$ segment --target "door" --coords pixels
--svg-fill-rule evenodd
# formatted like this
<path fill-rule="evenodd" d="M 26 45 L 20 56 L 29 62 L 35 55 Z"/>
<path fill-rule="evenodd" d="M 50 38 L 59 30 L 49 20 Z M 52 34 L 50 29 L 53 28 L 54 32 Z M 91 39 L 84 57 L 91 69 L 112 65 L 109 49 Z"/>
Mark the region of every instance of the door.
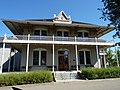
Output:
<path fill-rule="evenodd" d="M 69 70 L 68 55 L 68 51 L 58 51 L 58 68 L 60 71 L 64 71 Z"/>

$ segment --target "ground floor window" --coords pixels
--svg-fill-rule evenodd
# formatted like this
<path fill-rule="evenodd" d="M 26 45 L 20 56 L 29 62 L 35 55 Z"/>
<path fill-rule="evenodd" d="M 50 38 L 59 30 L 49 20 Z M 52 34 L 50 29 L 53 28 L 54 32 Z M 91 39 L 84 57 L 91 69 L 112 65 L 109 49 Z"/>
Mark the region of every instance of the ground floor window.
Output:
<path fill-rule="evenodd" d="M 34 50 L 33 53 L 33 65 L 40 65 L 38 66 L 42 65 L 46 65 L 47 53 L 47 51 L 43 50 Z"/>
<path fill-rule="evenodd" d="M 84 65 L 88 64 L 91 64 L 90 55 L 90 51 L 84 51 L 86 50 L 82 51 L 79 51 L 79 60 L 80 64 L 86 64 Z"/>
<path fill-rule="evenodd" d="M 39 51 L 33 51 L 33 65 L 39 65 Z"/>

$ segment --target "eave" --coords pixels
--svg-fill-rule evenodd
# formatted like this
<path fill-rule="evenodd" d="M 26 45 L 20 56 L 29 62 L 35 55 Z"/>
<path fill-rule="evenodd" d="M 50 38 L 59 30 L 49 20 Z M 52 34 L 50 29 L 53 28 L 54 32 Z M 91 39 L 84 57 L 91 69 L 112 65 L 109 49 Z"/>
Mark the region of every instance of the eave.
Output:
<path fill-rule="evenodd" d="M 96 31 L 97 34 L 97 37 L 99 37 L 115 29 L 113 27 L 101 26 L 92 24 L 82 23 L 77 22 L 79 23 L 72 22 L 71 24 L 65 23 L 57 23 L 50 21 L 40 21 L 34 20 L 36 21 L 32 20 L 2 20 L 3 22 L 13 33 L 13 34 L 17 35 L 15 34 L 20 34 L 18 35 L 22 34 L 23 30 L 22 32 L 23 28 L 23 25 L 29 25 L 27 24 L 32 25 L 34 25 L 32 26 L 37 25 L 52 26 L 57 26 L 55 27 L 59 26 L 70 27 L 85 28 L 91 28 L 96 29 L 97 33 Z"/>

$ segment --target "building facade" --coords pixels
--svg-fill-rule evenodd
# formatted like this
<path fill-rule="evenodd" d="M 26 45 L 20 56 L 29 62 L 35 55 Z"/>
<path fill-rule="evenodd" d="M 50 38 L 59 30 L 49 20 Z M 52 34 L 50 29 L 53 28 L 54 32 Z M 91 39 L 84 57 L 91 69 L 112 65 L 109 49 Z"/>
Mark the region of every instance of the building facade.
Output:
<path fill-rule="evenodd" d="M 105 49 L 114 45 L 114 41 L 113 40 L 109 41 L 103 40 L 105 39 L 100 39 L 101 36 L 113 30 L 113 28 L 104 26 L 100 26 L 92 24 L 72 21 L 70 16 L 67 16 L 62 10 L 57 17 L 55 14 L 53 19 L 42 19 L 22 20 L 3 20 L 3 22 L 12 32 L 15 36 L 10 36 L 4 35 L 3 45 L 4 43 L 3 47 L 4 49 L 4 45 L 8 45 L 12 46 L 18 50 L 21 54 L 20 70 L 26 70 L 26 72 L 29 70 L 47 70 L 60 71 L 77 70 L 77 71 L 84 67 L 94 67 L 99 68 L 102 66 L 106 67 L 105 55 L 102 55 L 103 59 L 99 58 L 101 57 L 99 53 Z"/>

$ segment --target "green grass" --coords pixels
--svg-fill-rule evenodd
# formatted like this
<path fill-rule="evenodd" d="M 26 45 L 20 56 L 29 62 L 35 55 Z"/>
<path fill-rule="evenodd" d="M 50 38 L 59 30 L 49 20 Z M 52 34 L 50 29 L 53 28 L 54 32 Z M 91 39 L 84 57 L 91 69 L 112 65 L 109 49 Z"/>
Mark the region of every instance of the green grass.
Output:
<path fill-rule="evenodd" d="M 39 83 L 43 83 L 52 82 L 53 80 L 53 79 L 52 75 L 50 71 L 33 71 L 26 73 L 27 72 L 14 73 L 0 74 L 0 86 L 8 86 L 17 85 L 30 84 Z"/>

